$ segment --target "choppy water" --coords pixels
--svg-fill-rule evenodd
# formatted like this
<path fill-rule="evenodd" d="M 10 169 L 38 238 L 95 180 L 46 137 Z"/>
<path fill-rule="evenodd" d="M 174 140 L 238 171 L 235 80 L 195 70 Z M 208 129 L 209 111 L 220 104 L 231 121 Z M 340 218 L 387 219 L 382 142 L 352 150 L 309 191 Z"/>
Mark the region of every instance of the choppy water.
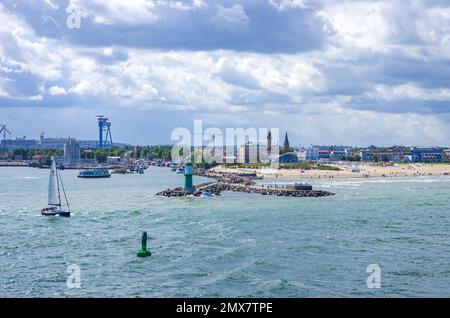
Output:
<path fill-rule="evenodd" d="M 182 184 L 183 177 L 163 168 L 149 168 L 144 175 L 114 175 L 109 179 L 88 180 L 76 178 L 76 171 L 61 171 L 74 215 L 70 219 L 42 217 L 39 210 L 46 205 L 48 170 L 25 168 L 0 168 L 0 297 L 62 297 L 67 296 L 160 297 L 333 297 L 450 296 L 450 177 L 432 178 L 319 180 L 312 182 L 316 187 L 337 193 L 335 197 L 315 198 L 283 198 L 247 194 L 225 193 L 222 197 L 202 198 L 164 198 L 153 196 L 157 191 Z M 381 268 L 381 289 L 369 289 L 366 284 L 368 264 L 378 264 Z M 68 289 L 66 269 L 71 263 L 81 267 L 81 289 Z M 135 254 L 140 245 L 140 233 L 143 229 L 148 231 L 152 258 L 138 259 Z M 198 183 L 206 179 L 195 178 Z"/>

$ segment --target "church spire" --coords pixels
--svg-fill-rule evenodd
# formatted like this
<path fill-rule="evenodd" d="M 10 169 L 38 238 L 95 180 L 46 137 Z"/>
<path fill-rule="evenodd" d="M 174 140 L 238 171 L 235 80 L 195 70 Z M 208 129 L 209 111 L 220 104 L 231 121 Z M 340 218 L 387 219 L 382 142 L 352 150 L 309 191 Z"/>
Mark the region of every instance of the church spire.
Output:
<path fill-rule="evenodd" d="M 285 152 L 289 151 L 290 146 L 289 145 L 288 135 L 286 131 L 284 142 L 284 151 L 287 151 Z"/>

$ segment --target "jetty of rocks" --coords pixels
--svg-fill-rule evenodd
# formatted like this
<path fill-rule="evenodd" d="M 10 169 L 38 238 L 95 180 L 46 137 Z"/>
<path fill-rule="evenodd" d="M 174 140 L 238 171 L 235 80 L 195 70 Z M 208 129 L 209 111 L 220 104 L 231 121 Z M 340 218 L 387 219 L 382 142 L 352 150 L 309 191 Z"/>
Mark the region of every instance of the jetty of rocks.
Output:
<path fill-rule="evenodd" d="M 274 185 L 258 185 L 248 176 L 242 176 L 227 174 L 228 175 L 210 174 L 205 173 L 200 175 L 214 178 L 218 181 L 200 184 L 195 187 L 195 191 L 191 192 L 187 192 L 181 187 L 165 190 L 157 193 L 157 195 L 169 197 L 195 196 L 212 195 L 219 195 L 223 191 L 229 191 L 247 193 L 254 193 L 264 195 L 268 195 L 288 197 L 321 197 L 334 195 L 334 193 L 320 190 L 314 190 L 310 187 L 306 189 L 297 189 L 294 187 L 285 187 Z"/>

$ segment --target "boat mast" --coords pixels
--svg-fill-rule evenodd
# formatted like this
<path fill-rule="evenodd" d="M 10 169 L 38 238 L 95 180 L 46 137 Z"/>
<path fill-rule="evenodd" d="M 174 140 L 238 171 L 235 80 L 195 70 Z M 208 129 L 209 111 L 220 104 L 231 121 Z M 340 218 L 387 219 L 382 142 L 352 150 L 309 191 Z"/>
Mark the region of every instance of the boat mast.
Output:
<path fill-rule="evenodd" d="M 59 206 L 62 207 L 60 195 L 59 178 L 60 177 L 58 171 L 58 170 L 59 169 L 55 168 L 55 172 L 57 181 L 57 185 L 58 195 Z M 54 158 L 55 162 L 55 166 L 56 168 L 56 161 Z"/>
<path fill-rule="evenodd" d="M 58 171 L 58 175 L 61 181 L 61 184 L 65 200 L 69 211 L 70 211 L 70 207 L 68 201 L 65 190 L 62 180 L 62 179 L 59 172 Z"/>

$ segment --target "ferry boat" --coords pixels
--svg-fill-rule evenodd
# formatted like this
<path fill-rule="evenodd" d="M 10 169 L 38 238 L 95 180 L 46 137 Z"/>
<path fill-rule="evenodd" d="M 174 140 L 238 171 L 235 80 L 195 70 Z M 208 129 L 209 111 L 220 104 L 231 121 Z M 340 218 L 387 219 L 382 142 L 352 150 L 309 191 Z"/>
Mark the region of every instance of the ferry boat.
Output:
<path fill-rule="evenodd" d="M 88 169 L 80 171 L 78 177 L 81 178 L 107 178 L 111 177 L 111 175 L 108 169 L 104 168 L 95 168 L 91 169 Z"/>

